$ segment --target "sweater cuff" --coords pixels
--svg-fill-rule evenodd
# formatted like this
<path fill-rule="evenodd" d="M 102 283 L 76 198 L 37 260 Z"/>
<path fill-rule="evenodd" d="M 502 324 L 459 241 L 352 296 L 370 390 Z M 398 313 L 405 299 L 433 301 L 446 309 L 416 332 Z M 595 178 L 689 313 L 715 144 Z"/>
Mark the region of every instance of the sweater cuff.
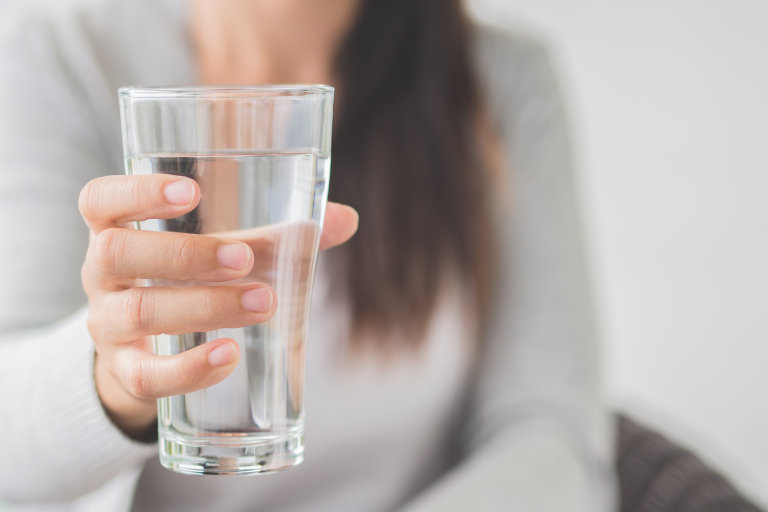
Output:
<path fill-rule="evenodd" d="M 44 362 L 41 367 L 45 369 L 47 384 L 41 387 L 43 392 L 54 392 L 48 401 L 48 421 L 42 422 L 46 429 L 38 439 L 48 443 L 48 453 L 57 453 L 55 458 L 71 471 L 73 465 L 89 472 L 103 472 L 111 476 L 121 470 L 143 463 L 149 457 L 157 455 L 157 445 L 137 442 L 129 438 L 113 424 L 107 415 L 96 392 L 94 377 L 94 345 L 87 328 L 87 308 L 83 308 L 57 325 L 52 342 L 41 355 Z"/>

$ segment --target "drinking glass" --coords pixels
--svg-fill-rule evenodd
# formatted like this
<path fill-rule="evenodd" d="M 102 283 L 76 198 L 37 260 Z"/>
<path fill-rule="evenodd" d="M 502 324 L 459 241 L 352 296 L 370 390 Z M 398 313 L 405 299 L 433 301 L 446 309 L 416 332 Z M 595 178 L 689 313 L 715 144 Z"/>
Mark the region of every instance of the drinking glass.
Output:
<path fill-rule="evenodd" d="M 242 356 L 231 376 L 213 386 L 183 395 L 158 399 L 159 457 L 163 466 L 184 474 L 246 475 L 278 471 L 302 462 L 304 451 L 304 384 L 305 346 L 311 289 L 328 190 L 334 88 L 322 85 L 268 85 L 241 87 L 120 88 L 119 92 L 126 174 L 133 175 L 161 173 L 185 176 L 196 180 L 201 190 L 200 204 L 191 212 L 170 220 L 152 219 L 138 223 L 138 229 L 190 233 L 239 239 L 251 245 L 256 261 L 248 277 L 224 284 L 267 283 L 276 291 L 277 310 L 266 324 L 182 334 L 159 334 L 153 338 L 157 355 L 174 355 L 223 336 L 238 342 Z M 179 286 L 214 286 L 221 283 L 153 280 L 146 285 Z"/>

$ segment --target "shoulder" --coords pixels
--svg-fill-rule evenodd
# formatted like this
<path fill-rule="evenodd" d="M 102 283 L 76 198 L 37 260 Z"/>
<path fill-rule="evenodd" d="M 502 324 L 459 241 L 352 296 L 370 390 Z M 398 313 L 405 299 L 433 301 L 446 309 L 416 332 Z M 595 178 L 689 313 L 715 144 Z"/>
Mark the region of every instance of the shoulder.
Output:
<path fill-rule="evenodd" d="M 539 37 L 519 28 L 513 27 L 501 27 L 474 21 L 472 34 L 473 48 L 476 71 L 488 100 L 492 107 L 508 110 L 511 106 L 525 103 L 534 97 L 543 95 L 555 96 L 559 94 L 551 49 Z"/>
<path fill-rule="evenodd" d="M 557 70 L 550 48 L 537 37 L 517 28 L 504 28 L 475 22 L 473 29 L 473 47 L 476 71 L 486 107 L 504 143 L 506 149 L 513 159 L 522 153 L 531 152 L 534 146 L 546 143 L 551 146 L 566 147 L 566 128 L 565 109 Z M 543 137 L 555 134 L 559 137 Z"/>
<path fill-rule="evenodd" d="M 523 65 L 527 61 L 547 58 L 549 50 L 543 39 L 528 30 L 517 27 L 493 25 L 486 22 L 474 21 L 472 25 L 472 32 L 475 55 L 481 66 L 495 67 L 500 66 L 507 68 L 516 64 Z"/>
<path fill-rule="evenodd" d="M 76 74 L 83 74 L 92 80 L 94 72 L 123 75 L 126 68 L 129 73 L 155 52 L 149 62 L 156 61 L 186 44 L 182 29 L 184 17 L 182 1 L 170 0 L 12 0 L 3 7 L 0 23 L 0 52 L 6 56 L 16 52 L 20 57 L 17 62 L 29 61 L 28 68 L 35 64 L 55 64 L 64 71 L 69 71 L 69 78 L 76 81 Z"/>
<path fill-rule="evenodd" d="M 0 133 L 13 129 L 30 139 L 40 139 L 43 126 L 59 139 L 70 137 L 89 141 L 88 150 L 105 156 L 114 165 L 119 164 L 119 126 L 117 88 L 126 85 L 165 85 L 187 81 L 193 69 L 186 33 L 182 1 L 168 0 L 8 0 L 0 12 L 0 107 L 5 119 L 0 119 Z"/>
<path fill-rule="evenodd" d="M 21 40 L 26 36 L 37 36 L 44 34 L 54 40 L 78 35 L 82 37 L 86 36 L 95 37 L 118 33 L 124 22 L 136 17 L 130 14 L 144 12 L 152 3 L 142 0 L 131 2 L 123 2 L 119 0 L 61 0 L 57 1 L 47 0 L 11 0 L 4 5 L 0 22 L 0 37 L 4 43 Z"/>
<path fill-rule="evenodd" d="M 0 10 L 3 15 L 0 21 L 0 34 L 5 37 L 9 34 L 20 33 L 30 28 L 47 29 L 63 33 L 71 33 L 86 30 L 92 33 L 117 33 L 127 24 L 141 19 L 142 25 L 132 25 L 133 35 L 140 36 L 144 34 L 144 26 L 151 24 L 160 17 L 178 15 L 183 12 L 183 2 L 178 0 L 7 0 Z"/>

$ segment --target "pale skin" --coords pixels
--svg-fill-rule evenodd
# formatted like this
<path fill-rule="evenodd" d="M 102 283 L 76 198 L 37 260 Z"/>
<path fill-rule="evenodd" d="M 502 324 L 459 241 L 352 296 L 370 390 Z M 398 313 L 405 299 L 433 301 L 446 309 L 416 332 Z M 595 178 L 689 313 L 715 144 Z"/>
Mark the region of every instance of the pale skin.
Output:
<path fill-rule="evenodd" d="M 90 181 L 80 194 L 79 209 L 91 233 L 88 252 L 82 270 L 82 281 L 89 300 L 88 329 L 96 345 L 95 384 L 103 406 L 115 424 L 129 435 L 139 436 L 155 422 L 157 398 L 186 393 L 212 385 L 224 379 L 236 366 L 241 353 L 232 339 L 218 339 L 175 356 L 162 357 L 152 354 L 151 339 L 152 334 L 208 331 L 224 327 L 237 327 L 264 322 L 272 316 L 280 299 L 266 284 L 228 285 L 183 288 L 139 286 L 139 279 L 166 279 L 226 282 L 245 276 L 260 259 L 247 244 L 237 240 L 201 235 L 144 232 L 128 228 L 128 222 L 155 218 L 174 218 L 195 208 L 200 200 L 199 186 L 191 179 L 161 174 L 144 176 L 106 176 Z M 227 0 L 190 0 L 190 30 L 198 58 L 199 75 L 203 83 L 333 83 L 332 63 L 339 44 L 354 19 L 359 0 Z M 357 230 L 357 212 L 347 206 L 329 202 L 319 248 L 329 248 L 346 242 Z"/>

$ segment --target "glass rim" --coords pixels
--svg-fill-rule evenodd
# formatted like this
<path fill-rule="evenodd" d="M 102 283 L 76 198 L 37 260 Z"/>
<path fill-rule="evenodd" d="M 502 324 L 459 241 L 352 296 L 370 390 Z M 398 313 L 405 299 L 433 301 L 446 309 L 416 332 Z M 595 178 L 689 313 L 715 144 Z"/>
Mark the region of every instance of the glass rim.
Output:
<path fill-rule="evenodd" d="M 145 86 L 125 86 L 118 89 L 119 97 L 132 98 L 163 99 L 186 98 L 214 99 L 227 98 L 244 98 L 264 96 L 269 97 L 315 96 L 326 95 L 334 93 L 335 87 L 323 84 L 256 84 L 252 85 L 212 85 L 190 86 L 161 86 L 157 87 Z"/>

